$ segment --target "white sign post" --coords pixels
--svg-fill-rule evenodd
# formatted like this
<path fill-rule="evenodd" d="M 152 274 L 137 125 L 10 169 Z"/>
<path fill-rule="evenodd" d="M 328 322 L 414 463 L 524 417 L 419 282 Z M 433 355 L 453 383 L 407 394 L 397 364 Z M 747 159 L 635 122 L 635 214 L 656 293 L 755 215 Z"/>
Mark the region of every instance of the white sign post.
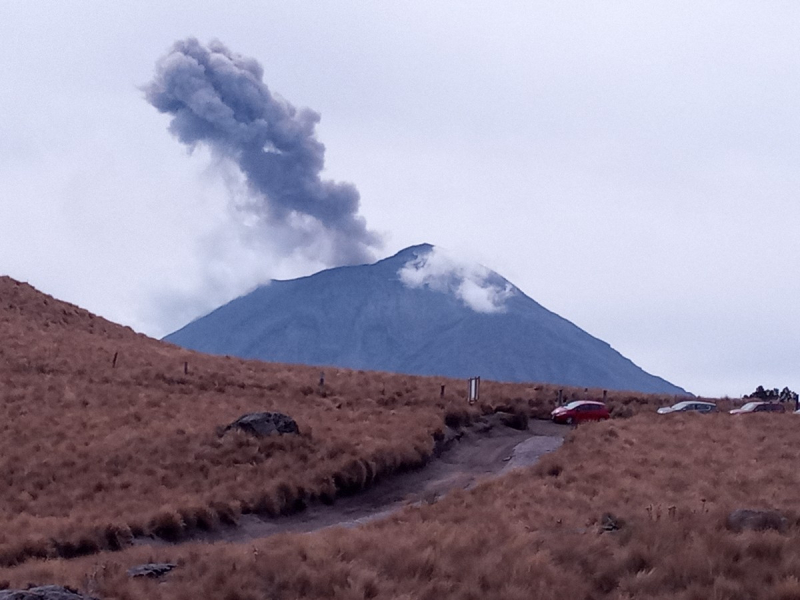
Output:
<path fill-rule="evenodd" d="M 473 404 L 479 399 L 480 383 L 480 377 L 473 377 L 469 379 L 468 386 L 468 400 L 469 404 Z"/>

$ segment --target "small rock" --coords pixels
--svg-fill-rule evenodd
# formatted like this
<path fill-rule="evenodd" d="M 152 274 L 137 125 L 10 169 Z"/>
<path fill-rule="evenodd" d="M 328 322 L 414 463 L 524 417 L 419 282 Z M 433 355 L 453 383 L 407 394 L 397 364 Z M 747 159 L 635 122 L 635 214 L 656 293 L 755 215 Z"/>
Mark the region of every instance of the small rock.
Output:
<path fill-rule="evenodd" d="M 494 423 L 486 417 L 481 417 L 473 424 L 472 428 L 475 433 L 482 434 L 487 433 L 494 428 Z"/>
<path fill-rule="evenodd" d="M 178 566 L 173 563 L 148 563 L 132 567 L 127 572 L 128 576 L 133 578 L 138 577 L 144 577 L 157 578 L 169 572 Z"/>
<path fill-rule="evenodd" d="M 454 444 L 453 443 L 461 438 L 464 432 L 447 426 L 445 426 L 441 432 L 434 433 L 434 455 L 438 456 Z"/>
<path fill-rule="evenodd" d="M 607 531 L 616 531 L 622 528 L 623 522 L 610 513 L 606 513 L 602 516 L 600 525 L 602 530 Z"/>
<path fill-rule="evenodd" d="M 726 528 L 737 533 L 746 530 L 762 531 L 767 530 L 775 530 L 783 533 L 788 528 L 788 521 L 779 511 L 767 510 L 737 509 L 730 513 L 726 520 Z"/>
<path fill-rule="evenodd" d="M 266 437 L 274 433 L 283 434 L 299 434 L 299 429 L 295 421 L 290 417 L 281 413 L 273 412 L 261 412 L 245 414 L 232 423 L 225 427 L 224 432 L 235 428 L 257 437 Z"/>
<path fill-rule="evenodd" d="M 34 587 L 27 590 L 8 590 L 0 591 L 0 600 L 97 600 L 89 596 L 83 595 L 69 588 L 55 585 L 45 585 L 47 586 Z"/>
<path fill-rule="evenodd" d="M 528 428 L 529 420 L 527 414 L 519 412 L 499 412 L 497 413 L 500 417 L 502 424 L 510 428 L 511 428 L 523 431 Z"/>

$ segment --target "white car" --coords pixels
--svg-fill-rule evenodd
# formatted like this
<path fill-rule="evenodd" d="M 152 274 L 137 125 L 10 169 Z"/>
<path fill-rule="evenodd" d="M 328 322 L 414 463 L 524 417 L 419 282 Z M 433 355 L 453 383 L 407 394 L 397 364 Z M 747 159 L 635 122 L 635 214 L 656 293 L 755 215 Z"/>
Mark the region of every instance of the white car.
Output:
<path fill-rule="evenodd" d="M 657 411 L 658 414 L 668 414 L 676 412 L 689 412 L 708 413 L 717 411 L 716 405 L 712 402 L 698 401 L 682 401 L 672 406 L 659 408 Z"/>
<path fill-rule="evenodd" d="M 733 415 L 770 412 L 775 413 L 784 413 L 786 410 L 783 404 L 777 402 L 757 401 L 753 401 L 747 403 L 740 408 L 728 411 Z"/>

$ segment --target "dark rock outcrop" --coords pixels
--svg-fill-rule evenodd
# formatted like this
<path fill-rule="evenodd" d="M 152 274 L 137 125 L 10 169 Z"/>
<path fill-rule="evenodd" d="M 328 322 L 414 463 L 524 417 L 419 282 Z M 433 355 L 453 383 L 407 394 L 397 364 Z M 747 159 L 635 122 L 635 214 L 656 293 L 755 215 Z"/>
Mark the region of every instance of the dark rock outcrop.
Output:
<path fill-rule="evenodd" d="M 246 433 L 259 437 L 266 437 L 274 433 L 283 434 L 299 434 L 299 429 L 295 421 L 290 417 L 284 414 L 275 412 L 261 412 L 257 413 L 250 413 L 242 416 L 232 423 L 225 427 L 224 431 L 228 431 L 232 429 L 237 429 Z"/>
<path fill-rule="evenodd" d="M 730 513 L 726 520 L 726 528 L 737 533 L 746 530 L 762 531 L 767 530 L 775 530 L 783 533 L 788 527 L 788 520 L 779 512 L 772 510 L 737 509 Z"/>
<path fill-rule="evenodd" d="M 173 563 L 148 563 L 129 568 L 127 571 L 128 576 L 133 578 L 140 577 L 157 578 L 169 572 L 178 566 Z"/>
<path fill-rule="evenodd" d="M 0 591 L 0 600 L 97 600 L 89 596 L 83 595 L 69 588 L 53 585 L 47 585 L 23 590 L 8 590 Z"/>

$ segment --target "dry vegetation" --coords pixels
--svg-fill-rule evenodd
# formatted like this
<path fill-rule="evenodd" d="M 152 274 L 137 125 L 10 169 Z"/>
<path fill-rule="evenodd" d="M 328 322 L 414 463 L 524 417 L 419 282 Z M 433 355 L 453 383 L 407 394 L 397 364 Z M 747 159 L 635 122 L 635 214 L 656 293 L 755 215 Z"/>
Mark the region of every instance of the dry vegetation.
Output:
<path fill-rule="evenodd" d="M 757 415 L 741 418 L 720 415 L 676 415 L 664 418 L 650 415 L 577 427 L 563 447 L 534 466 L 486 483 L 469 492 L 455 492 L 434 504 L 410 507 L 384 521 L 350 530 L 334 529 L 308 535 L 283 535 L 249 545 L 191 545 L 153 549 L 138 548 L 70 561 L 30 562 L 17 568 L 0 570 L 0 579 L 16 586 L 53 581 L 74 586 L 106 598 L 151 599 L 214 597 L 235 600 L 274 598 L 386 598 L 619 599 L 648 598 L 742 600 L 756 598 L 787 600 L 800 598 L 800 517 L 795 494 L 800 485 L 800 435 L 794 415 Z M 789 519 L 788 531 L 731 533 L 724 527 L 725 515 L 739 507 L 780 509 Z M 161 582 L 128 580 L 124 570 L 135 563 L 152 560 L 174 560 L 181 566 Z M 604 514 L 611 513 L 619 529 L 610 532 L 602 528 Z"/>
<path fill-rule="evenodd" d="M 127 546 L 133 536 L 150 533 L 169 539 L 179 538 L 188 528 L 210 528 L 235 521 L 243 511 L 274 515 L 298 509 L 311 500 L 331 501 L 336 495 L 355 490 L 388 473 L 425 463 L 445 420 L 452 425 L 469 420 L 476 412 L 503 409 L 530 416 L 547 416 L 558 394 L 553 386 L 485 383 L 481 392 L 486 401 L 481 407 L 465 408 L 462 381 L 325 368 L 325 388 L 318 387 L 320 369 L 201 355 L 153 340 L 42 294 L 27 285 L 0 276 L 0 564 L 10 565 L 36 557 L 74 556 Z M 247 411 L 277 410 L 292 415 L 301 427 L 302 436 L 257 440 L 238 433 L 219 436 L 218 429 Z M 609 399 L 614 413 L 624 416 L 673 401 L 671 397 L 657 398 L 612 392 Z M 566 390 L 567 399 L 601 394 L 600 390 Z M 440 398 L 440 384 L 446 384 L 446 395 Z"/>

